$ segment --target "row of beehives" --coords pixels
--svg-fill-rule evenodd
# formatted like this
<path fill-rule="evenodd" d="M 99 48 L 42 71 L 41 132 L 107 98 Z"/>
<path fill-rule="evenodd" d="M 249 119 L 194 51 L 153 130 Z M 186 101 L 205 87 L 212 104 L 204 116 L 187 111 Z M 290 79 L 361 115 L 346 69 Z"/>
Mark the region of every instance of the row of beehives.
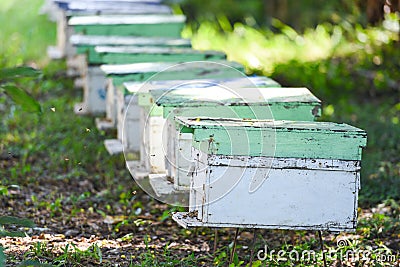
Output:
<path fill-rule="evenodd" d="M 117 138 L 105 141 L 106 148 L 112 154 L 124 152 L 132 175 L 139 184 L 148 178 L 157 199 L 164 201 L 179 201 L 181 205 L 189 203 L 189 212 L 177 213 L 173 217 L 182 226 L 249 227 L 350 231 L 356 228 L 358 190 L 360 186 L 360 165 L 362 149 L 366 144 L 366 132 L 349 125 L 315 121 L 320 114 L 321 103 L 307 88 L 286 88 L 266 77 L 243 75 L 243 66 L 225 60 L 225 55 L 219 52 L 192 50 L 189 40 L 180 38 L 185 21 L 184 15 L 172 15 L 171 9 L 158 1 L 108 0 L 55 0 L 49 2 L 58 15 L 58 46 L 48 51 L 54 57 L 66 57 L 70 71 L 79 76 L 76 83 L 84 86 L 83 102 L 76 105 L 75 112 L 87 114 L 106 114 L 105 118 L 95 120 L 99 129 L 117 128 Z"/>

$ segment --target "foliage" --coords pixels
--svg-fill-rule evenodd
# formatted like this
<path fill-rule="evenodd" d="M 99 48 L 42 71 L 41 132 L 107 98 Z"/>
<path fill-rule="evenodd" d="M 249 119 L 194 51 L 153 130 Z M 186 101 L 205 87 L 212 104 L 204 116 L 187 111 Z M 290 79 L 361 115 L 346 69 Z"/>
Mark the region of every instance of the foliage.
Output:
<path fill-rule="evenodd" d="M 0 237 L 22 237 L 26 235 L 24 232 L 17 230 L 19 231 L 11 231 L 5 230 L 5 226 L 11 225 L 16 226 L 24 227 L 27 228 L 31 228 L 35 226 L 35 225 L 31 220 L 27 219 L 23 219 L 11 216 L 0 216 Z M 0 248 L 0 266 L 4 266 L 5 265 L 6 257 L 4 253 L 4 249 L 1 245 Z"/>
<path fill-rule="evenodd" d="M 34 78 L 38 77 L 41 73 L 37 70 L 30 67 L 20 66 L 21 67 L 9 68 L 5 68 L 0 70 L 0 93 L 3 91 L 17 104 L 21 106 L 25 111 L 41 113 L 41 108 L 40 104 L 25 91 L 16 85 L 16 79 L 21 78 Z"/>
<path fill-rule="evenodd" d="M 211 22 L 214 24 L 222 21 L 226 21 L 233 25 L 238 22 L 243 23 L 255 28 L 266 26 L 276 27 L 270 22 L 273 17 L 281 20 L 286 24 L 297 29 L 302 30 L 314 27 L 325 22 L 337 23 L 340 21 L 347 21 L 353 23 L 366 23 L 365 8 L 363 1 L 331 1 L 313 0 L 291 1 L 284 0 L 280 1 L 272 0 L 261 1 L 251 0 L 223 0 L 219 1 L 205 0 L 186 0 L 181 4 L 184 14 L 187 15 L 189 23 L 193 29 L 196 29 L 206 21 Z M 219 29 L 227 29 L 223 27 Z"/>
<path fill-rule="evenodd" d="M 0 49 L 1 53 L 0 62 L 0 68 L 5 67 L 9 67 L 23 65 L 30 65 L 34 60 L 35 67 L 42 67 L 48 63 L 48 58 L 42 56 L 46 54 L 46 44 L 51 44 L 55 42 L 56 36 L 56 28 L 53 23 L 48 23 L 48 18 L 44 15 L 38 16 L 39 10 L 44 0 L 21 0 L 17 1 L 13 0 L 11 1 L 0 1 L 0 25 L 3 25 L 0 31 Z"/>

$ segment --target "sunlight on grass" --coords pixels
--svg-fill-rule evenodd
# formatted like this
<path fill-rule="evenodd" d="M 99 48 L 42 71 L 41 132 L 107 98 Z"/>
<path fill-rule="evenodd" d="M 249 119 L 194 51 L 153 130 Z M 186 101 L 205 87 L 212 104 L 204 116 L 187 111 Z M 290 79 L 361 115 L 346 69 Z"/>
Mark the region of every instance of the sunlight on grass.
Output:
<path fill-rule="evenodd" d="M 44 56 L 48 45 L 55 43 L 56 33 L 56 27 L 54 23 L 50 22 L 45 15 L 38 16 L 39 10 L 44 0 L 8 0 L 0 2 L 0 25 L 3 25 L 0 30 L 0 51 L 1 57 L 0 66 L 11 66 L 20 65 L 24 63 L 29 63 L 43 67 L 49 60 Z M 22 10 L 21 6 L 25 7 Z"/>
<path fill-rule="evenodd" d="M 197 31 L 193 32 L 189 27 L 185 29 L 184 36 L 192 39 L 193 46 L 197 49 L 202 50 L 218 50 L 226 52 L 229 59 L 243 64 L 251 69 L 261 70 L 267 75 L 271 75 L 274 71 L 276 65 L 282 63 L 293 61 L 306 62 L 321 60 L 335 56 L 343 56 L 363 50 L 372 50 L 371 45 L 386 44 L 398 38 L 398 27 L 396 27 L 397 17 L 387 18 L 386 27 L 364 29 L 358 26 L 354 27 L 344 22 L 340 25 L 323 24 L 319 25 L 314 29 L 308 29 L 304 33 L 300 34 L 290 27 L 275 19 L 273 21 L 273 26 L 280 31 L 274 34 L 271 30 L 264 31 L 255 29 L 241 23 L 236 23 L 231 31 L 226 27 L 208 22 L 203 22 Z M 227 29 L 223 32 L 219 28 Z"/>

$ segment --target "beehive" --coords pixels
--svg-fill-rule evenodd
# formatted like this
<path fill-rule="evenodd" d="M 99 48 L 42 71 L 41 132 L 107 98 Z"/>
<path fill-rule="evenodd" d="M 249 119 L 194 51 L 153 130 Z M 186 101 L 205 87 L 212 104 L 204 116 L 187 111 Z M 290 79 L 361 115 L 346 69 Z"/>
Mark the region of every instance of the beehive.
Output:
<path fill-rule="evenodd" d="M 143 82 L 149 79 L 156 80 L 195 79 L 209 78 L 234 77 L 240 75 L 240 71 L 244 71 L 241 65 L 232 62 L 222 61 L 209 62 L 205 61 L 197 61 L 199 62 L 182 63 L 172 62 L 150 63 L 142 63 L 115 65 L 102 65 L 101 68 L 107 76 L 112 79 L 112 85 L 107 90 L 107 99 L 111 100 L 107 104 L 107 109 L 110 113 L 106 116 L 112 116 L 116 114 L 117 129 L 118 135 L 118 139 L 124 141 L 123 147 L 128 151 L 138 152 L 140 149 L 139 143 L 143 142 L 137 132 L 142 130 L 139 126 L 139 114 L 136 112 L 128 112 L 125 118 L 125 112 L 130 101 L 137 102 L 136 98 L 132 100 L 132 94 L 121 85 L 129 81 Z M 163 118 L 153 120 L 155 125 L 163 125 Z M 223 64 L 230 67 L 223 67 Z"/>
<path fill-rule="evenodd" d="M 163 107 L 154 105 L 155 100 L 150 92 L 159 90 L 164 91 L 179 85 L 183 88 L 194 90 L 201 88 L 207 88 L 216 84 L 222 84 L 228 87 L 240 87 L 253 85 L 263 87 L 280 85 L 273 80 L 266 77 L 245 77 L 241 74 L 235 72 L 228 75 L 232 75 L 239 74 L 240 78 L 216 79 L 173 80 L 161 81 L 153 81 L 142 83 L 135 82 L 125 83 L 125 87 L 131 92 L 136 94 L 138 98 L 138 103 L 141 108 L 141 124 L 140 122 L 141 131 L 144 135 L 141 150 L 141 158 L 146 159 L 150 157 L 150 161 L 142 164 L 147 173 L 164 173 L 165 166 L 170 168 L 171 164 L 166 161 L 164 156 L 166 152 L 170 150 L 165 148 L 164 143 L 166 142 L 161 143 L 163 132 L 168 125 L 165 124 L 165 118 L 163 118 Z M 152 122 L 157 120 L 156 124 L 150 123 L 146 124 L 146 122 Z M 168 140 L 172 141 L 168 135 Z M 168 142 L 168 148 L 171 144 Z"/>
<path fill-rule="evenodd" d="M 172 218 L 185 227 L 197 226 L 319 230 L 340 231 L 354 231 L 356 226 L 358 192 L 360 188 L 360 164 L 362 149 L 366 144 L 366 132 L 351 126 L 327 122 L 317 122 L 254 120 L 195 118 L 178 118 L 177 121 L 185 130 L 193 134 L 192 151 L 193 164 L 191 169 L 190 200 L 189 212 L 175 214 Z"/>
<path fill-rule="evenodd" d="M 68 22 L 68 25 L 72 27 L 75 33 L 81 33 L 87 35 L 107 35 L 130 36 L 148 36 L 171 37 L 179 38 L 185 22 L 185 16 L 179 15 L 164 15 L 137 15 L 133 16 L 125 15 L 114 15 L 92 16 L 79 16 L 71 17 Z"/>
<path fill-rule="evenodd" d="M 263 86 L 246 88 L 219 86 L 210 86 L 212 87 L 189 88 L 177 88 L 168 91 L 164 90 L 152 90 L 151 93 L 155 103 L 163 108 L 163 112 L 164 118 L 169 118 L 167 122 L 167 138 L 168 142 L 167 149 L 167 174 L 174 181 L 175 189 L 184 189 L 189 187 L 189 178 L 187 175 L 190 164 L 190 152 L 192 137 L 191 133 L 181 132 L 178 125 L 174 123 L 174 116 L 181 116 L 191 117 L 202 116 L 247 119 L 264 119 L 287 120 L 314 121 L 320 114 L 320 109 L 321 105 L 320 100 L 313 95 L 307 88 L 293 88 L 273 87 Z"/>

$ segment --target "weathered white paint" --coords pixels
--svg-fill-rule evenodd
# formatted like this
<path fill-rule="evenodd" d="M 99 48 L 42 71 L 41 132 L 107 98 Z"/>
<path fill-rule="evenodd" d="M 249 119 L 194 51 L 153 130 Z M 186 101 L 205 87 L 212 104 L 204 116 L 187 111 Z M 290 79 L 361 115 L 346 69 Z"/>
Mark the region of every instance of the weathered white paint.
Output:
<path fill-rule="evenodd" d="M 104 144 L 107 151 L 110 155 L 115 155 L 119 154 L 123 152 L 123 146 L 121 141 L 117 139 L 106 139 L 105 141 L 104 139 Z"/>
<path fill-rule="evenodd" d="M 167 6 L 159 4 L 157 5 L 150 5 L 141 3 L 123 2 L 115 1 L 117 2 L 90 2 L 74 1 L 69 3 L 69 9 L 71 10 L 68 15 L 76 15 L 80 14 L 85 15 L 100 15 L 98 14 L 104 15 L 127 14 L 131 15 L 146 14 L 171 14 L 171 9 Z"/>
<path fill-rule="evenodd" d="M 118 46 L 125 45 L 159 45 L 182 46 L 190 46 L 190 39 L 180 39 L 164 37 L 156 37 L 124 36 L 109 36 L 87 35 L 72 35 L 70 38 L 70 42 L 75 46 L 89 46 L 112 45 Z"/>
<path fill-rule="evenodd" d="M 186 156 L 190 153 L 191 143 L 191 134 L 186 134 L 184 139 L 179 131 L 179 126 L 174 124 L 172 120 L 175 116 L 200 116 L 206 114 L 210 116 L 221 116 L 227 118 L 245 118 L 249 113 L 237 113 L 227 106 L 233 105 L 235 106 L 244 105 L 250 103 L 254 105 L 251 109 L 256 117 L 264 119 L 268 117 L 272 117 L 266 106 L 271 105 L 284 105 L 296 107 L 302 105 L 307 107 L 297 114 L 293 115 L 287 111 L 274 114 L 278 119 L 298 116 L 305 120 L 314 118 L 312 111 L 315 106 L 319 106 L 320 100 L 313 95 L 307 88 L 286 88 L 282 87 L 272 88 L 237 88 L 236 91 L 241 95 L 246 95 L 254 98 L 243 99 L 237 97 L 236 93 L 216 86 L 198 88 L 182 87 L 169 91 L 175 93 L 170 96 L 161 94 L 167 90 L 151 90 L 153 97 L 158 95 L 156 102 L 163 102 L 163 108 L 172 107 L 173 109 L 168 115 L 173 124 L 177 127 L 168 126 L 168 142 L 173 144 L 168 145 L 167 162 L 167 173 L 175 182 L 175 187 L 185 189 L 189 184 L 189 180 L 186 174 L 189 168 L 190 156 Z M 249 91 L 244 93 L 240 94 L 240 92 L 245 90 Z M 168 112 L 164 110 L 164 116 Z"/>
<path fill-rule="evenodd" d="M 108 78 L 106 82 L 107 83 L 106 88 L 106 119 L 110 121 L 114 127 L 116 127 L 117 119 L 117 113 L 116 94 L 116 89 L 113 83 L 111 78 Z"/>
<path fill-rule="evenodd" d="M 186 47 L 182 47 L 162 46 L 164 47 L 151 45 L 147 46 L 121 46 L 112 45 L 108 46 L 96 46 L 94 50 L 98 53 L 110 53 L 123 54 L 121 53 L 130 54 L 206 54 L 211 56 L 216 55 L 222 56 L 225 55 L 221 52 L 206 50 L 208 51 L 200 50 L 195 50 L 191 48 Z"/>
<path fill-rule="evenodd" d="M 189 88 L 195 90 L 199 87 L 203 89 L 207 87 L 212 87 L 218 84 L 228 88 L 235 88 L 248 87 L 252 85 L 261 87 L 276 86 L 280 85 L 267 77 L 255 76 L 250 77 L 231 78 L 219 79 L 204 79 L 182 80 L 174 80 L 139 82 L 128 82 L 124 83 L 125 88 L 132 94 L 138 94 L 139 100 L 139 104 L 143 106 L 151 106 L 154 101 L 152 97 L 147 93 L 150 91 L 160 90 L 167 91 L 167 89 L 174 88 L 179 84 L 179 88 Z M 153 153 L 157 155 L 162 155 L 166 154 L 165 163 L 167 176 L 174 180 L 174 190 L 187 190 L 189 186 L 189 180 L 186 174 L 190 163 L 191 134 L 182 134 L 177 131 L 175 123 L 171 120 L 167 120 L 166 129 L 167 141 Z M 159 182 L 161 185 L 155 185 L 155 189 L 160 189 L 164 187 L 163 192 L 171 189 L 166 177 L 162 179 L 157 179 L 153 181 L 154 184 Z M 160 116 L 161 112 L 154 112 L 150 115 L 148 111 L 143 110 L 143 123 L 148 116 Z M 144 157 L 146 156 L 145 153 L 141 153 Z M 163 107 L 156 107 L 158 109 Z"/>
<path fill-rule="evenodd" d="M 207 87 L 220 85 L 229 88 L 243 88 L 252 86 L 257 87 L 279 87 L 278 83 L 271 79 L 263 76 L 252 76 L 246 77 L 241 77 L 234 78 L 216 79 L 202 79 L 180 80 L 152 80 L 144 82 L 128 82 L 124 83 L 125 88 L 131 93 L 143 92 L 147 92 L 157 90 L 162 90 L 166 91 L 175 89 L 176 87 L 183 88 L 203 88 Z"/>
<path fill-rule="evenodd" d="M 103 70 L 106 75 L 119 75 L 139 73 L 156 73 L 164 71 L 169 68 L 173 68 L 173 72 L 186 71 L 189 69 L 192 71 L 200 71 L 206 69 L 211 69 L 214 73 L 213 77 L 217 76 L 218 72 L 222 75 L 226 75 L 226 71 L 224 71 L 224 67 L 230 67 L 233 69 L 240 70 L 243 68 L 239 63 L 234 62 L 222 60 L 210 62 L 204 61 L 199 61 L 186 63 L 172 62 L 147 62 L 143 63 L 121 64 L 113 64 L 101 65 L 101 69 Z M 209 77 L 207 73 L 203 73 L 205 78 Z M 233 70 L 232 73 L 236 74 Z"/>
<path fill-rule="evenodd" d="M 140 133 L 139 135 L 140 128 L 139 121 L 140 123 L 139 108 L 137 102 L 137 96 L 125 96 L 121 90 L 116 90 L 116 100 L 117 122 L 117 135 L 119 140 L 122 140 L 124 148 L 127 152 L 139 153 L 140 149 Z"/>
<path fill-rule="evenodd" d="M 70 36 L 73 35 L 73 29 L 72 27 L 68 27 L 68 18 L 64 10 L 60 10 L 60 15 L 58 16 L 57 25 L 57 47 L 61 53 L 63 57 L 68 57 L 66 58 L 72 57 L 75 53 L 75 49 L 69 41 Z"/>
<path fill-rule="evenodd" d="M 185 23 L 186 17 L 182 15 L 137 15 L 133 16 L 123 15 L 104 15 L 102 16 L 81 16 L 73 17 L 68 21 L 68 25 L 74 26 L 77 25 L 113 25 L 136 24 L 144 24 L 167 23 Z"/>
<path fill-rule="evenodd" d="M 95 66 L 89 66 L 87 70 L 87 75 L 83 78 L 85 79 L 84 88 L 83 103 L 87 113 L 92 114 L 97 114 L 105 112 L 105 106 L 106 90 L 105 92 L 106 84 L 106 79 L 104 76 L 104 74 L 99 67 Z"/>
<path fill-rule="evenodd" d="M 194 166 L 190 188 L 190 214 L 176 214 L 173 218 L 185 227 L 198 226 L 223 227 L 250 227 L 278 229 L 296 229 L 342 231 L 353 231 L 356 226 L 357 204 L 358 191 L 360 187 L 359 161 L 347 161 L 300 159 L 277 159 L 261 157 L 227 157 L 219 155 L 209 155 L 193 148 Z M 249 185 L 252 179 L 265 179 L 264 183 L 254 193 L 249 193 Z"/>
<path fill-rule="evenodd" d="M 188 169 L 189 171 L 192 164 L 191 154 L 192 134 L 190 133 L 182 133 L 175 131 L 176 135 L 174 139 L 176 140 L 175 153 L 176 161 L 176 165 L 174 169 L 177 173 L 171 177 L 175 177 L 174 181 L 174 185 L 177 190 L 185 190 L 189 189 L 190 184 L 188 179 L 185 177 L 188 177 Z"/>
<path fill-rule="evenodd" d="M 140 156 L 141 164 L 149 173 L 158 174 L 165 174 L 165 151 L 167 149 L 162 146 L 167 143 L 165 141 L 165 137 L 163 134 L 165 124 L 166 126 L 166 121 L 163 117 L 159 116 L 148 116 L 148 112 L 142 108 L 140 111 L 140 128 L 143 129 L 141 144 L 140 149 Z"/>

